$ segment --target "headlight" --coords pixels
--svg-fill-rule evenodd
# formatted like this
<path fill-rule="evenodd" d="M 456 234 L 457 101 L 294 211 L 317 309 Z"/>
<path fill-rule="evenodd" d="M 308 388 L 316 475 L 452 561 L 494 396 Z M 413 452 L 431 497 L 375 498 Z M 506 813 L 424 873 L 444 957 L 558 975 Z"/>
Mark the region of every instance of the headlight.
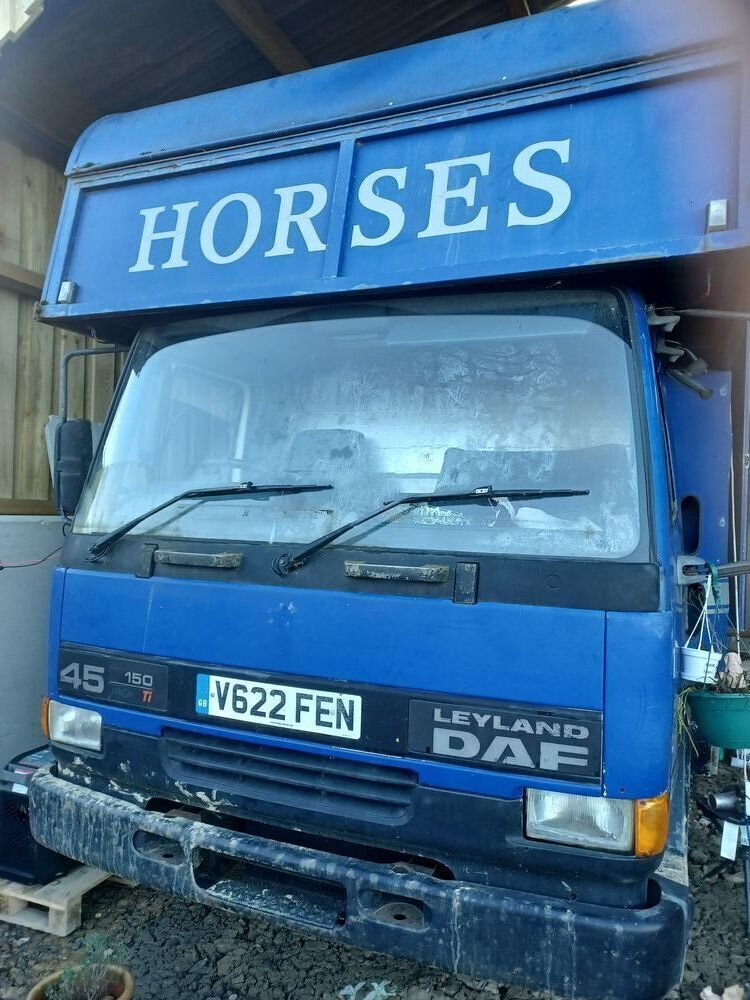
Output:
<path fill-rule="evenodd" d="M 634 802 L 630 800 L 621 800 L 541 790 L 528 789 L 526 793 L 526 836 L 530 838 L 592 849 L 614 852 L 632 853 L 634 846 Z"/>
<path fill-rule="evenodd" d="M 98 712 L 63 704 L 51 699 L 48 704 L 48 723 L 49 737 L 51 741 L 75 746 L 91 750 L 101 750 L 101 739 L 102 717 Z"/>
<path fill-rule="evenodd" d="M 526 793 L 526 810 L 525 831 L 527 837 L 562 844 L 621 853 L 633 853 L 638 857 L 651 857 L 659 854 L 665 849 L 669 832 L 669 796 L 666 792 L 656 797 L 636 800 L 620 800 L 530 789 Z"/>

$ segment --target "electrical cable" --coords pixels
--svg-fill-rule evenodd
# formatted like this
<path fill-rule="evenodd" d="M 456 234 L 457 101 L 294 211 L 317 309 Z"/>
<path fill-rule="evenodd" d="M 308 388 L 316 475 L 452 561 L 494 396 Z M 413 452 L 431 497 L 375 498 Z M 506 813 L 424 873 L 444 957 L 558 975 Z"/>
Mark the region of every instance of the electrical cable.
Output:
<path fill-rule="evenodd" d="M 38 559 L 16 563 L 4 563 L 0 562 L 0 570 L 16 568 L 25 568 L 37 566 L 43 563 L 61 551 L 62 546 L 58 546 L 56 549 L 44 556 Z"/>

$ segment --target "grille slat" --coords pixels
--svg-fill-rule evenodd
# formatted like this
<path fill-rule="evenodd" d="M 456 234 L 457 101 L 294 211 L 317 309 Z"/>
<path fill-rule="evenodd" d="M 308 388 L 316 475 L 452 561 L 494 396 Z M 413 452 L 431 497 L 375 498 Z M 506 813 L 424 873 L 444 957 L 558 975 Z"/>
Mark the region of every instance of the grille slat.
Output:
<path fill-rule="evenodd" d="M 326 756 L 168 730 L 164 742 L 166 762 L 173 777 L 187 783 L 210 788 L 220 794 L 287 804 L 318 811 L 334 812 L 349 816 L 391 821 L 402 818 L 409 810 L 413 793 L 418 781 L 416 773 L 408 770 L 359 763 Z"/>
<path fill-rule="evenodd" d="M 310 771 L 284 765 L 268 764 L 257 758 L 251 765 L 238 756 L 202 754 L 199 759 L 194 752 L 186 753 L 179 750 L 171 752 L 171 758 L 191 767 L 203 768 L 220 773 L 231 767 L 238 780 L 247 777 L 298 787 L 311 780 L 316 780 L 318 790 L 346 794 L 351 790 L 351 779 L 327 772 L 320 768 Z M 381 789 L 373 779 L 358 782 L 358 795 L 376 801 L 399 803 L 408 803 L 410 796 L 410 788 L 394 791 L 390 788 Z M 225 757 L 217 760 L 216 756 Z"/>
<path fill-rule="evenodd" d="M 417 779 L 415 773 L 404 769 L 388 768 L 367 764 L 353 763 L 340 758 L 326 757 L 300 752 L 275 749 L 260 745 L 255 745 L 198 736 L 192 733 L 176 736 L 172 730 L 166 738 L 185 749 L 191 748 L 200 753 L 212 748 L 219 753 L 240 755 L 246 759 L 251 757 L 255 760 L 265 760 L 270 762 L 287 761 L 296 768 L 320 771 L 322 760 L 327 765 L 334 766 L 338 775 L 351 777 L 359 780 L 367 779 L 369 773 L 379 784 L 391 784 L 411 788 Z"/>

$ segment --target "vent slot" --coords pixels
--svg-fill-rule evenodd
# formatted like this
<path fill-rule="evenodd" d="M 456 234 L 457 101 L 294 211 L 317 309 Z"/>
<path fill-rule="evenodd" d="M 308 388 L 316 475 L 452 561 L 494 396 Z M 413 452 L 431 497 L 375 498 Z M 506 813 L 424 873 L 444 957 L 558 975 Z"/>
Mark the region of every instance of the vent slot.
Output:
<path fill-rule="evenodd" d="M 301 808 L 384 822 L 401 820 L 409 811 L 418 779 L 416 773 L 405 769 L 376 766 L 333 757 L 167 730 L 164 743 L 168 770 L 172 777 L 185 783 L 213 789 L 220 793 L 251 799 L 281 803 Z"/>
<path fill-rule="evenodd" d="M 315 878 L 311 878 L 226 855 L 204 848 L 198 848 L 194 854 L 194 877 L 196 884 L 217 898 L 233 905 L 247 906 L 273 917 L 289 919 L 315 926 L 327 928 L 343 925 L 346 919 L 346 895 L 343 885 Z"/>

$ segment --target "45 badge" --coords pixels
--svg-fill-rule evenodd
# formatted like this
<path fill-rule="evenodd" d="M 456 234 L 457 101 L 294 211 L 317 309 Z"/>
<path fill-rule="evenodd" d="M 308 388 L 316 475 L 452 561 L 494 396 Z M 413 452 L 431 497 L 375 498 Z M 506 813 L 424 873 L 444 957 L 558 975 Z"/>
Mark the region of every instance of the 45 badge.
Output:
<path fill-rule="evenodd" d="M 106 654 L 86 651 L 84 660 L 80 650 L 72 651 L 61 649 L 58 664 L 58 684 L 60 693 L 101 702 L 107 702 L 156 711 L 166 711 L 168 702 L 168 668 L 165 664 L 149 663 L 117 657 L 111 657 Z"/>

